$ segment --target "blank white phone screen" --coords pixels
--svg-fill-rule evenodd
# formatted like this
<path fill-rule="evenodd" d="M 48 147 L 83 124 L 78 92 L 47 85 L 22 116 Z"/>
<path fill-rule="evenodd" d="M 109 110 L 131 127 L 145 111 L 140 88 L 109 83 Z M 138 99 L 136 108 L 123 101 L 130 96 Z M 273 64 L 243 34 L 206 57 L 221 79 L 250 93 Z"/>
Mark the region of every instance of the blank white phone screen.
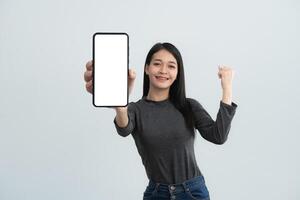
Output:
<path fill-rule="evenodd" d="M 93 56 L 94 62 L 94 95 L 93 102 L 94 106 L 99 107 L 122 106 L 127 106 L 128 102 L 128 60 L 129 54 L 128 41 L 129 39 L 127 33 L 116 33 L 112 34 L 106 33 L 95 33 L 93 40 L 93 48 L 94 52 Z"/>

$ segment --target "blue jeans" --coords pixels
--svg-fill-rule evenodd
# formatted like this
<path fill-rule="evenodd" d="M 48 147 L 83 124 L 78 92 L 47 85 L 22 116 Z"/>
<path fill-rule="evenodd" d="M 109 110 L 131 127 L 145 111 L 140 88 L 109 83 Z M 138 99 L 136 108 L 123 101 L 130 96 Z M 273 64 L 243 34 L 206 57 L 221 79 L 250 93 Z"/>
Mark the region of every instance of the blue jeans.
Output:
<path fill-rule="evenodd" d="M 201 175 L 188 180 L 183 182 L 184 183 L 176 184 L 170 184 L 158 183 L 151 180 L 149 180 L 149 183 L 144 193 L 143 200 L 210 200 L 209 193 L 205 183 L 204 177 Z"/>

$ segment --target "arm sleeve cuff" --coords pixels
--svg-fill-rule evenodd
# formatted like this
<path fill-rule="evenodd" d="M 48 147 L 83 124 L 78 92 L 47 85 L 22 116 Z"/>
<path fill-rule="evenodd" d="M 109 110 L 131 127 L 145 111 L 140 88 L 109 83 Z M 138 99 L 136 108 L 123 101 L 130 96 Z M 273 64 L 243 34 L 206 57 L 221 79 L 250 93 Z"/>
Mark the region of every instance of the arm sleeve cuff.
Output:
<path fill-rule="evenodd" d="M 220 107 L 224 109 L 229 113 L 227 114 L 234 115 L 236 110 L 236 109 L 238 106 L 236 103 L 232 102 L 230 106 L 230 104 L 223 103 L 225 102 L 220 101 Z"/>

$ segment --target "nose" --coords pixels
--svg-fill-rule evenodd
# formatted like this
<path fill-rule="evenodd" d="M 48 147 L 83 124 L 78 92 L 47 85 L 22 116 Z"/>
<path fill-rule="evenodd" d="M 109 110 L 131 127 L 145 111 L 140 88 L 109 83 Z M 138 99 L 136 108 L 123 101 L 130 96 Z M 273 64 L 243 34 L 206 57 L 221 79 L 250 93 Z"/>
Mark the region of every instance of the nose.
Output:
<path fill-rule="evenodd" d="M 167 73 L 167 66 L 166 65 L 162 65 L 161 70 L 160 68 L 160 73 L 163 74 Z"/>

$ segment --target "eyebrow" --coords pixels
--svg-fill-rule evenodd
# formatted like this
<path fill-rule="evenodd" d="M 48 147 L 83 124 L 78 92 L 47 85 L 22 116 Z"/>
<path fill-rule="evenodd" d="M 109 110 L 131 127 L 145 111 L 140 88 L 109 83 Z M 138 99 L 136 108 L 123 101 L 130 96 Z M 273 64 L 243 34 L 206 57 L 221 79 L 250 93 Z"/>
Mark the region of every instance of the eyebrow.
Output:
<path fill-rule="evenodd" d="M 154 61 L 161 61 L 162 63 L 162 60 L 160 59 L 154 59 Z M 178 65 L 173 61 L 169 61 L 169 63 L 174 63 L 172 64 Z"/>

